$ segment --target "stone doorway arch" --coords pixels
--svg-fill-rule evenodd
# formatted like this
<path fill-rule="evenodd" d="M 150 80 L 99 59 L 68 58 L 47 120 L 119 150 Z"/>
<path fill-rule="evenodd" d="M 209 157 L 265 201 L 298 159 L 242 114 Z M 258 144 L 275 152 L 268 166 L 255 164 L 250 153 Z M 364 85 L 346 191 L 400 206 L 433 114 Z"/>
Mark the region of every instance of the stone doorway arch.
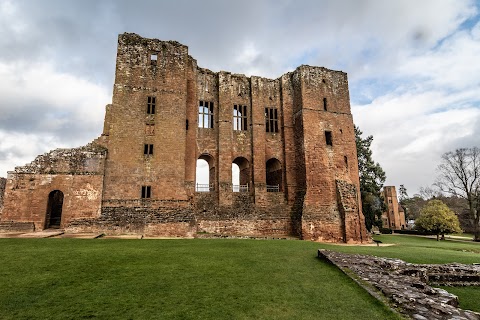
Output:
<path fill-rule="evenodd" d="M 58 190 L 53 190 L 55 191 L 50 192 L 48 199 L 45 228 L 60 228 L 61 224 L 61 221 L 63 205 L 64 195 L 62 191 Z"/>

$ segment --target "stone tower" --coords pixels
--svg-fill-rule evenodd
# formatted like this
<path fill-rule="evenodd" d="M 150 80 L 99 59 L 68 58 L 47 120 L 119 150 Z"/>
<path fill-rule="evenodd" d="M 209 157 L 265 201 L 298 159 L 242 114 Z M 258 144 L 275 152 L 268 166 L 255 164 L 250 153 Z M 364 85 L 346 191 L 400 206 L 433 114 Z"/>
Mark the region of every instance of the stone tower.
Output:
<path fill-rule="evenodd" d="M 132 232 L 153 235 L 196 237 L 206 235 L 298 236 L 304 239 L 339 242 L 368 241 L 359 199 L 359 182 L 354 130 L 350 108 L 347 75 L 342 72 L 304 65 L 276 79 L 212 71 L 198 67 L 195 59 L 188 55 L 188 48 L 177 42 L 143 38 L 135 34 L 126 33 L 119 36 L 112 104 L 107 106 L 102 136 L 85 147 L 65 151 L 76 157 L 76 162 L 67 155 L 57 159 L 54 152 L 39 157 L 31 164 L 9 173 L 2 216 L 3 225 L 16 222 L 31 223 L 38 229 L 49 227 L 51 215 L 59 215 L 50 208 L 54 202 L 61 209 L 59 227 L 72 231 L 100 231 L 108 233 Z M 207 161 L 209 183 L 201 186 L 195 179 L 198 159 Z M 83 200 L 78 197 L 88 185 L 98 197 L 80 209 Z M 232 182 L 232 164 L 239 167 L 238 185 Z M 20 179 L 30 181 L 29 192 L 18 187 Z M 27 195 L 33 199 L 16 206 L 12 201 Z M 56 199 L 53 190 L 61 192 L 63 196 L 61 205 Z M 37 204 L 34 214 L 27 208 L 29 201 Z M 76 171 L 71 169 L 71 163 L 76 163 Z"/>

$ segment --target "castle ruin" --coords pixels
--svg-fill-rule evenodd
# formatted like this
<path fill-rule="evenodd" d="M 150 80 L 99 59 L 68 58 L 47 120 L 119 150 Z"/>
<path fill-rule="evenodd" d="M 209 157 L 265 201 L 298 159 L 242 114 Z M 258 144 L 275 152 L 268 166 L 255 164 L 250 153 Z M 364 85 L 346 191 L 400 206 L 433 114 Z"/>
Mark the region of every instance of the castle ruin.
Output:
<path fill-rule="evenodd" d="M 309 240 L 339 242 L 362 242 L 367 240 L 359 193 L 359 179 L 353 120 L 350 108 L 347 74 L 343 72 L 303 65 L 275 80 L 220 71 L 216 72 L 198 67 L 195 59 L 188 55 L 188 48 L 178 42 L 144 38 L 134 34 L 126 33 L 119 36 L 112 104 L 107 105 L 102 136 L 84 147 L 69 149 L 58 149 L 37 157 L 33 162 L 8 173 L 0 218 L 0 230 L 42 230 L 48 228 L 61 228 L 69 232 L 101 232 L 107 234 L 135 233 L 154 236 L 196 237 L 200 235 L 267 236 L 277 237 L 294 236 Z M 208 163 L 208 184 L 201 184 L 196 181 L 197 162 L 200 158 Z M 232 183 L 232 163 L 239 167 L 238 184 Z"/>

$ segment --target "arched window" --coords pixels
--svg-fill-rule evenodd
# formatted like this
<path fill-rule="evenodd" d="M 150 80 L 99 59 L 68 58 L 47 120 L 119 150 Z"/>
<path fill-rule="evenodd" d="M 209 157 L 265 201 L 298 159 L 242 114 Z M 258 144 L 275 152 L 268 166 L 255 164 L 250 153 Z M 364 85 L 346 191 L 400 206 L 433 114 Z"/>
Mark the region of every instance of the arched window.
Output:
<path fill-rule="evenodd" d="M 250 180 L 249 163 L 245 158 L 241 157 L 237 157 L 232 164 L 232 178 L 233 192 L 248 192 L 248 185 Z"/>
<path fill-rule="evenodd" d="M 49 193 L 48 202 L 46 216 L 46 228 L 59 228 L 61 225 L 61 220 L 63 204 L 64 196 L 63 192 L 59 190 L 55 190 Z"/>
<path fill-rule="evenodd" d="M 266 176 L 267 192 L 278 192 L 282 190 L 282 168 L 281 164 L 279 160 L 275 158 L 270 158 L 266 163 Z"/>
<path fill-rule="evenodd" d="M 214 190 L 215 180 L 215 167 L 213 157 L 207 154 L 203 154 L 197 159 L 196 168 L 196 183 L 195 188 L 196 192 L 208 192 Z"/>

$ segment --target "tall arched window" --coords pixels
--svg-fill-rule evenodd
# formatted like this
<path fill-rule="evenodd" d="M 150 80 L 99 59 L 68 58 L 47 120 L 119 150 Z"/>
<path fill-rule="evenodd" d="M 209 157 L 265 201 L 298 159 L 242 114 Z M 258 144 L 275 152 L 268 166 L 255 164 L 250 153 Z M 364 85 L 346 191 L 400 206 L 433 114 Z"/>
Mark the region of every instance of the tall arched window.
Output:
<path fill-rule="evenodd" d="M 196 192 L 208 192 L 214 190 L 215 180 L 215 167 L 213 157 L 207 154 L 203 154 L 197 159 L 196 170 L 196 183 L 195 188 Z"/>
<path fill-rule="evenodd" d="M 242 157 L 237 157 L 232 164 L 232 178 L 233 192 L 248 192 L 248 187 L 250 179 L 249 164 L 248 160 Z"/>

